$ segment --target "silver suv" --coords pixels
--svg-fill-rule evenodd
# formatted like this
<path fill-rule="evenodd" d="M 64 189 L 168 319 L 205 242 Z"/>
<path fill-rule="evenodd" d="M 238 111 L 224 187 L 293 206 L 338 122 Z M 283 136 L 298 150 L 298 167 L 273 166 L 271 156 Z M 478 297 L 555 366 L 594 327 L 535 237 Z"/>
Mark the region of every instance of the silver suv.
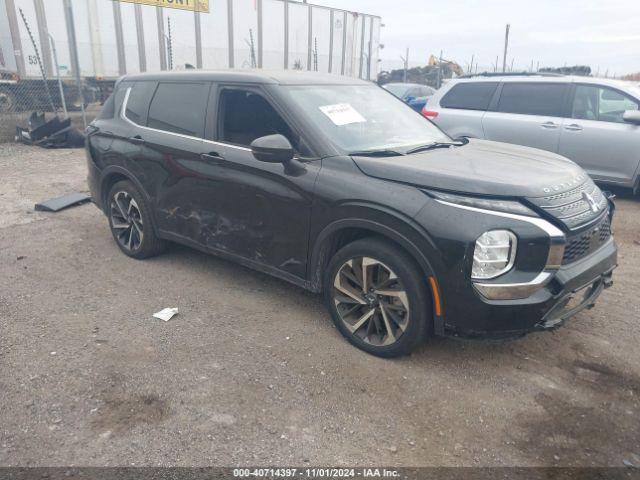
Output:
<path fill-rule="evenodd" d="M 632 188 L 637 192 L 640 186 L 640 83 L 582 77 L 539 75 L 485 75 L 451 80 L 431 97 L 422 112 L 452 137 L 474 137 L 538 148 L 560 154 L 579 164 L 597 181 Z"/>

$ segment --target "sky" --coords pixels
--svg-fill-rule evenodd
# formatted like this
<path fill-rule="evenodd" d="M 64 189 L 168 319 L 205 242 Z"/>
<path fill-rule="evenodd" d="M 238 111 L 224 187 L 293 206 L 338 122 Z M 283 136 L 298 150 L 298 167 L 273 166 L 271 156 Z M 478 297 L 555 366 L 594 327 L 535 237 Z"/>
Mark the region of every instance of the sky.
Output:
<path fill-rule="evenodd" d="M 493 68 L 497 55 L 501 67 L 504 44 L 505 24 L 511 25 L 507 65 L 513 61 L 514 70 L 530 69 L 532 62 L 541 66 L 590 65 L 594 73 L 618 76 L 640 71 L 640 0 L 364 0 L 309 0 L 314 3 L 382 16 L 381 42 L 385 47 L 380 53 L 383 68 L 400 68 L 402 64 L 400 57 L 408 46 L 411 66 L 424 65 L 430 54 L 439 55 L 442 49 L 444 58 L 454 60 L 466 69 L 473 54 L 480 71 Z"/>

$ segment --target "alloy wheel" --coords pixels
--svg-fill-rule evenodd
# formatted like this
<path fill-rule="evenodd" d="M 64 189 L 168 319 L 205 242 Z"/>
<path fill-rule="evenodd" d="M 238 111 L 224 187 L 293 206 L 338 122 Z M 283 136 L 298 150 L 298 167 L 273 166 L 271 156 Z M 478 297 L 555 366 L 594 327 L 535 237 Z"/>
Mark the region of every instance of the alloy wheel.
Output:
<path fill-rule="evenodd" d="M 112 198 L 110 208 L 110 212 L 111 226 L 120 245 L 125 249 L 129 251 L 133 251 L 138 249 L 142 243 L 143 239 L 143 223 L 141 213 L 138 205 L 131 195 L 124 191 L 118 191 Z"/>
<path fill-rule="evenodd" d="M 357 257 L 349 260 L 342 265 L 335 276 L 333 286 L 333 298 L 339 317 L 350 332 L 366 343 L 375 346 L 386 346 L 395 343 L 405 332 L 409 324 L 409 305 L 408 296 L 401 280 L 387 265 L 371 257 Z"/>

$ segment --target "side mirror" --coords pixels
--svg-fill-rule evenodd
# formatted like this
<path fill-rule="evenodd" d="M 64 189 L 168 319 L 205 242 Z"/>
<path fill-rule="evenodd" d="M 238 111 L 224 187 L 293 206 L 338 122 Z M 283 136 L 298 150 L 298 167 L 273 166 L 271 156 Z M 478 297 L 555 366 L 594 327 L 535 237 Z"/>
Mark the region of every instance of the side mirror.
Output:
<path fill-rule="evenodd" d="M 254 140 L 250 145 L 253 156 L 260 161 L 271 163 L 284 163 L 293 159 L 294 153 L 293 147 L 287 138 L 280 134 L 262 136 Z"/>
<path fill-rule="evenodd" d="M 626 110 L 623 114 L 623 120 L 626 122 L 636 124 L 636 125 L 640 125 L 640 110 Z"/>

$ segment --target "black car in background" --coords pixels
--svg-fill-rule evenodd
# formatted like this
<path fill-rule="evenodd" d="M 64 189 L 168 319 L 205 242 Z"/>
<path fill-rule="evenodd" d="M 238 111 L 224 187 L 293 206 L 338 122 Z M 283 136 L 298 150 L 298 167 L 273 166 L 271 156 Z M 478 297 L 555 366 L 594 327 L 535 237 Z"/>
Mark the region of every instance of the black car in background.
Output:
<path fill-rule="evenodd" d="M 323 295 L 336 326 L 352 344 L 379 357 L 406 354 L 431 335 L 514 337 L 530 331 L 554 328 L 581 309 L 592 306 L 603 288 L 610 285 L 617 252 L 610 230 L 613 203 L 577 165 L 553 153 L 482 140 L 455 140 L 375 85 L 354 79 L 297 72 L 268 73 L 229 71 L 147 74 L 122 77 L 100 115 L 88 128 L 87 151 L 91 197 L 107 216 L 115 241 L 125 254 L 140 260 L 160 253 L 169 240 L 222 256 Z"/>

